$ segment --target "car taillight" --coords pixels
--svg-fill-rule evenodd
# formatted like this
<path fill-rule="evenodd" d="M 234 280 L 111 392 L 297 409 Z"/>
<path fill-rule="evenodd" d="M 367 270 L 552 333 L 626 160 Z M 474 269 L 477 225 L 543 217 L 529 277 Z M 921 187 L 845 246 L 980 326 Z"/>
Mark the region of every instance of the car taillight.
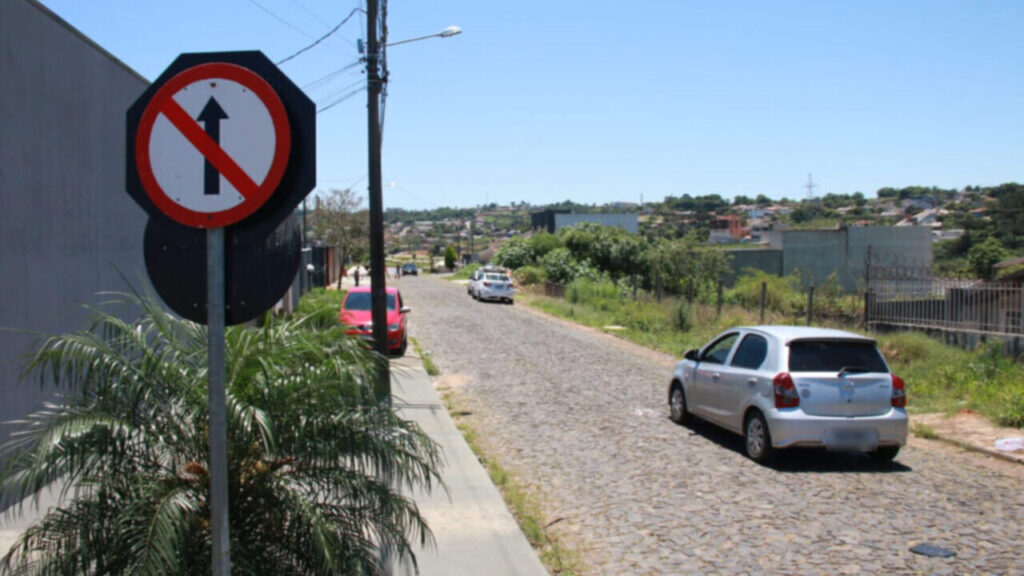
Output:
<path fill-rule="evenodd" d="M 896 375 L 892 373 L 892 387 L 891 406 L 897 408 L 906 408 L 906 394 L 904 381 Z"/>
<path fill-rule="evenodd" d="M 492 285 L 492 283 L 490 282 L 483 282 L 483 285 L 486 287 L 491 287 Z"/>
<path fill-rule="evenodd" d="M 776 375 L 772 380 L 773 384 L 774 400 L 776 408 L 787 408 L 798 407 L 800 403 L 798 391 L 796 389 L 792 377 L 788 372 L 783 372 Z"/>

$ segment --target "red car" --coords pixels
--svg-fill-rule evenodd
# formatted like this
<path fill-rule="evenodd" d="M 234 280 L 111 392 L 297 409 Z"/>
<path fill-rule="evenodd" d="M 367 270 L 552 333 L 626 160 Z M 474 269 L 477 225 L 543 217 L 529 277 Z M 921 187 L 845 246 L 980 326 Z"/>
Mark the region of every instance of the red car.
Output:
<path fill-rule="evenodd" d="M 339 319 L 347 328 L 346 333 L 368 339 L 372 339 L 371 293 L 368 285 L 354 287 L 349 290 L 343 302 L 339 315 Z M 408 337 L 407 330 L 407 316 L 411 309 L 403 305 L 403 301 L 400 293 L 396 287 L 386 287 L 387 311 L 387 333 L 388 349 L 403 356 L 407 348 Z"/>

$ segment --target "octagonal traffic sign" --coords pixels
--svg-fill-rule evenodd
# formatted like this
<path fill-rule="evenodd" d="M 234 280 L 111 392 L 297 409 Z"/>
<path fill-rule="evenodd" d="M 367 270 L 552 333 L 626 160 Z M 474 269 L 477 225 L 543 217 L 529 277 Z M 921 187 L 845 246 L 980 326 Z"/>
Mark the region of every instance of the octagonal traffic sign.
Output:
<path fill-rule="evenodd" d="M 203 229 L 225 229 L 225 283 L 227 324 L 240 324 L 261 314 L 281 298 L 295 277 L 300 257 L 301 240 L 295 223 L 287 221 L 299 203 L 315 186 L 315 105 L 260 51 L 180 54 L 127 111 L 126 182 L 127 192 L 149 215 L 144 244 L 145 263 L 151 282 L 165 304 L 181 316 L 200 323 L 207 322 L 205 260 L 207 239 Z"/>
<path fill-rule="evenodd" d="M 208 228 L 238 225 L 236 232 L 250 242 L 263 240 L 284 220 L 315 185 L 315 105 L 265 55 L 257 51 L 184 54 L 178 57 L 127 111 L 127 186 L 130 196 L 151 215 L 166 217 L 186 227 Z"/>

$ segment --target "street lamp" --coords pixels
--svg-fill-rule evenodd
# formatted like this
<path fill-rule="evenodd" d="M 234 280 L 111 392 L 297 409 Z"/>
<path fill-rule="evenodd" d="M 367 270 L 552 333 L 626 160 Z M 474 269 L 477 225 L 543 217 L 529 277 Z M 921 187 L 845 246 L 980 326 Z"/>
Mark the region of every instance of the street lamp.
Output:
<path fill-rule="evenodd" d="M 460 27 L 452 25 L 437 33 L 428 35 L 395 42 L 386 44 L 386 47 L 390 47 L 435 37 L 446 38 L 461 34 L 462 31 Z"/>
<path fill-rule="evenodd" d="M 368 130 L 369 228 L 372 336 L 376 350 L 384 360 L 380 364 L 376 394 L 378 401 L 391 403 L 390 369 L 386 359 L 388 354 L 384 240 L 381 155 L 380 99 L 383 81 L 379 69 L 381 48 L 377 32 L 379 0 L 367 0 L 367 48 L 366 52 L 368 107 Z M 451 26 L 438 33 L 384 45 L 393 46 L 435 37 L 449 38 L 462 32 L 458 26 Z"/>

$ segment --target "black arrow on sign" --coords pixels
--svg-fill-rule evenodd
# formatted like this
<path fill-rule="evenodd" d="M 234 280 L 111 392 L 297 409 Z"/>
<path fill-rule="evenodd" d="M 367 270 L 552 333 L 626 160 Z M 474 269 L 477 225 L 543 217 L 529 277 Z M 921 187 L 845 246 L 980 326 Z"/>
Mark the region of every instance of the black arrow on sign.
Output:
<path fill-rule="evenodd" d="M 205 131 L 214 142 L 219 145 L 220 125 L 220 121 L 229 118 L 215 99 L 212 95 L 196 120 L 203 121 Z M 204 195 L 219 195 L 220 174 L 207 158 L 204 163 Z"/>

